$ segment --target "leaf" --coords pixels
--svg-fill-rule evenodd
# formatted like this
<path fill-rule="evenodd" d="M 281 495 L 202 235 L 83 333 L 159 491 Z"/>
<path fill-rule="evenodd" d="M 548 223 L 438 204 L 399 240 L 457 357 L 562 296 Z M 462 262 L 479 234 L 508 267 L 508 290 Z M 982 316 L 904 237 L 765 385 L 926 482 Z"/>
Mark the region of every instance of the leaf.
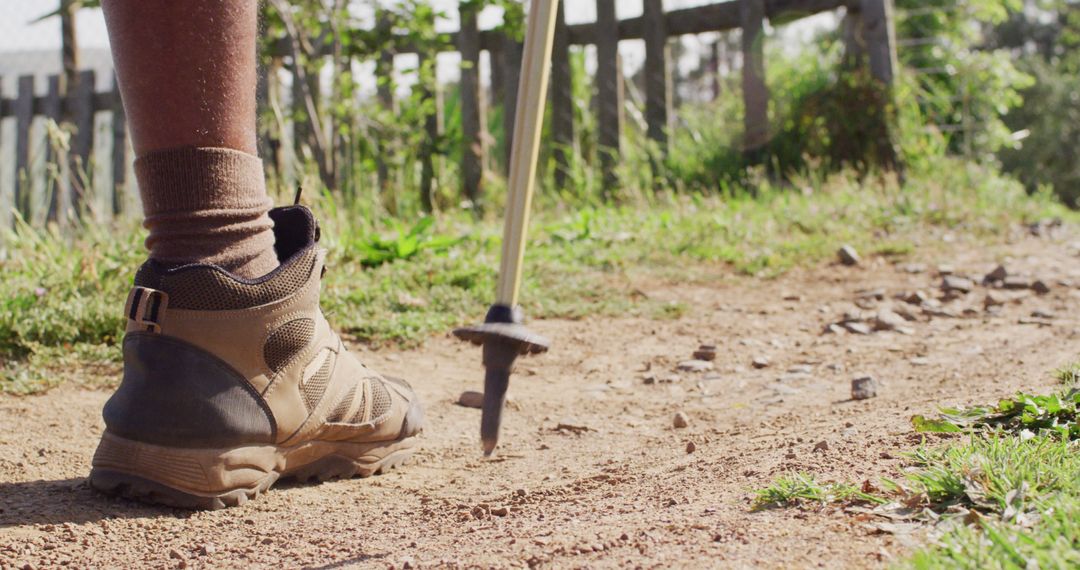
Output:
<path fill-rule="evenodd" d="M 916 415 L 911 418 L 913 426 L 917 432 L 944 433 L 955 433 L 962 432 L 961 428 L 954 424 L 944 419 L 930 419 L 920 415 Z"/>

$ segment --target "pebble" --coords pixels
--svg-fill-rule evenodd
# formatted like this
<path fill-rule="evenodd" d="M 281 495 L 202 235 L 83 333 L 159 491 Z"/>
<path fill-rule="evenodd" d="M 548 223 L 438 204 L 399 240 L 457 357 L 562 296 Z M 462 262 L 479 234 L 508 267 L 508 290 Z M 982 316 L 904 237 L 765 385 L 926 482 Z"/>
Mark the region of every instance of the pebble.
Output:
<path fill-rule="evenodd" d="M 842 264 L 849 266 L 859 265 L 860 261 L 859 255 L 853 247 L 849 245 L 843 245 L 837 252 L 838 258 Z"/>
<path fill-rule="evenodd" d="M 692 441 L 688 441 L 686 445 L 686 454 L 690 454 L 696 451 L 696 444 Z"/>
<path fill-rule="evenodd" d="M 497 507 L 490 509 L 490 515 L 502 517 L 509 515 L 509 509 L 506 507 Z"/>
<path fill-rule="evenodd" d="M 216 547 L 212 544 L 207 543 L 201 546 L 200 551 L 201 555 L 210 555 L 216 553 Z"/>
<path fill-rule="evenodd" d="M 998 265 L 995 269 L 988 273 L 984 277 L 984 282 L 989 283 L 997 281 L 1004 281 L 1009 274 L 1004 265 Z"/>
<path fill-rule="evenodd" d="M 823 440 L 814 445 L 814 451 L 824 452 L 829 450 L 829 445 L 827 441 Z"/>
<path fill-rule="evenodd" d="M 862 376 L 852 380 L 851 385 L 851 396 L 853 400 L 860 400 L 877 397 L 877 381 L 871 376 Z"/>
<path fill-rule="evenodd" d="M 762 369 L 767 367 L 771 364 L 768 358 L 763 356 L 758 356 L 753 358 L 752 363 L 753 368 L 758 369 Z"/>
<path fill-rule="evenodd" d="M 867 335 L 871 334 L 872 330 L 866 323 L 860 322 L 846 322 L 842 324 L 845 329 L 854 334 Z"/>
<path fill-rule="evenodd" d="M 695 359 L 693 360 L 687 360 L 678 363 L 677 367 L 679 371 L 698 372 L 705 372 L 713 369 L 713 363 L 708 361 Z"/>
<path fill-rule="evenodd" d="M 689 424 L 689 420 L 688 415 L 681 411 L 675 414 L 673 418 L 673 426 L 676 428 L 686 428 Z"/>
<path fill-rule="evenodd" d="M 906 326 L 907 320 L 897 313 L 889 309 L 882 309 L 877 312 L 874 321 L 874 325 L 877 330 L 895 330 Z"/>
<path fill-rule="evenodd" d="M 1028 289 L 1032 287 L 1031 281 L 1027 278 L 1020 276 L 1010 276 L 1003 280 L 1003 287 L 1007 289 Z"/>
<path fill-rule="evenodd" d="M 947 292 L 957 292 L 966 293 L 972 291 L 974 288 L 974 283 L 969 279 L 954 275 L 946 275 L 942 281 L 941 288 Z"/>
<path fill-rule="evenodd" d="M 694 359 L 702 361 L 714 361 L 717 355 L 716 345 L 702 344 L 693 354 Z"/>
<path fill-rule="evenodd" d="M 457 404 L 464 407 L 480 409 L 483 407 L 484 394 L 481 392 L 468 390 L 463 392 L 462 392 L 457 401 Z"/>
<path fill-rule="evenodd" d="M 1039 294 L 1046 294 L 1050 292 L 1050 288 L 1047 283 L 1041 280 L 1036 280 L 1031 286 L 1032 290 Z"/>
<path fill-rule="evenodd" d="M 169 550 L 169 555 L 170 559 L 183 560 L 184 558 L 183 554 L 178 551 L 178 550 L 174 548 Z"/>

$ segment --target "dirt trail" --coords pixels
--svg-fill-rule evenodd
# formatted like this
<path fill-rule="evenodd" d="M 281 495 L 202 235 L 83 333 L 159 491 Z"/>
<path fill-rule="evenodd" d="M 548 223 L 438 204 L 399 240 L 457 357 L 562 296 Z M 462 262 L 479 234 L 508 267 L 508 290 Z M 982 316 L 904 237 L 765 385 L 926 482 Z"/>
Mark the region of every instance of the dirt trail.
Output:
<path fill-rule="evenodd" d="M 479 351 L 446 338 L 432 339 L 423 349 L 409 352 L 366 351 L 363 358 L 380 369 L 412 378 L 428 406 L 430 422 L 424 450 L 412 465 L 384 476 L 314 485 L 285 485 L 239 509 L 193 514 L 104 498 L 88 488 L 84 479 L 102 425 L 99 413 L 108 393 L 68 386 L 37 397 L 0 397 L 0 568 L 35 567 L 425 567 L 438 566 L 653 567 L 878 567 L 905 553 L 910 543 L 827 509 L 749 511 L 752 492 L 785 471 L 810 471 L 825 479 L 857 481 L 895 473 L 902 463 L 897 454 L 915 442 L 907 418 L 945 404 L 987 401 L 1017 389 L 1047 389 L 1054 382 L 1048 372 L 1080 353 L 1078 313 L 1080 274 L 1070 236 L 1026 236 L 987 250 L 957 241 L 893 265 L 877 258 L 857 267 L 826 266 L 767 281 L 723 276 L 706 285 L 639 284 L 647 295 L 686 302 L 693 308 L 679 320 L 603 319 L 535 322 L 535 328 L 556 341 L 552 353 L 522 362 L 512 388 L 499 459 L 481 460 L 478 439 L 479 411 L 453 404 L 459 392 L 480 385 Z M 950 263 L 958 272 L 981 277 L 1003 258 L 1010 270 L 1038 276 L 1052 286 L 1050 294 L 994 291 L 1007 304 L 985 312 L 986 287 L 944 304 L 935 318 L 891 296 L 920 289 L 940 297 L 937 263 Z M 860 290 L 884 289 L 885 301 L 859 300 L 870 311 L 888 305 L 918 313 L 908 333 L 822 334 L 823 328 L 856 308 Z M 718 355 L 712 372 L 676 372 L 701 342 L 716 343 Z M 878 398 L 849 401 L 851 378 L 870 373 L 883 383 Z M 687 429 L 671 426 L 677 410 L 690 416 Z M 771 363 L 760 370 L 750 364 L 759 355 Z M 911 260 L 926 263 L 926 271 L 912 273 Z"/>

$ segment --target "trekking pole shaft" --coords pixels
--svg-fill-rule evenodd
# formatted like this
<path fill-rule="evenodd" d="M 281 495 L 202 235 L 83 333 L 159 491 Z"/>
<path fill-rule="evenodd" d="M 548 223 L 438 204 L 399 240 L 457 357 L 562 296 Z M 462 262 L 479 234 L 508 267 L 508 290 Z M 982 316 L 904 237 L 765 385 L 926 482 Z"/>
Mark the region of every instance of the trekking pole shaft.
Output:
<path fill-rule="evenodd" d="M 497 292 L 497 303 L 512 307 L 517 304 L 531 201 L 534 188 L 543 119 L 545 107 L 558 0 L 531 0 L 519 85 L 510 163 L 507 209 Z"/>

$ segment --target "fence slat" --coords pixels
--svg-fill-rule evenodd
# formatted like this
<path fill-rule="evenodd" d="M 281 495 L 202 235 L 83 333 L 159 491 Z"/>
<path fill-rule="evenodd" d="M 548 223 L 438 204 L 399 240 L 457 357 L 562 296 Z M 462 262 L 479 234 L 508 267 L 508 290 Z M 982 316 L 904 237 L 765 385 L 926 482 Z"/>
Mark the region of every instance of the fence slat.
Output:
<path fill-rule="evenodd" d="M 503 105 L 504 148 L 505 152 L 504 162 L 507 175 L 508 175 L 513 141 L 514 124 L 516 119 L 516 108 L 518 100 L 518 94 L 521 71 L 521 61 L 523 53 L 523 44 L 512 38 L 504 35 L 501 53 L 502 57 Z"/>
<path fill-rule="evenodd" d="M 557 10 L 552 59 L 550 93 L 552 112 L 552 138 L 554 145 L 553 153 L 555 161 L 554 183 L 557 189 L 567 189 L 571 156 L 575 151 L 572 84 L 569 56 L 569 43 L 567 27 L 565 20 L 564 2 L 559 2 Z"/>
<path fill-rule="evenodd" d="M 62 176 L 56 176 L 52 181 L 52 187 L 50 195 L 47 216 L 47 221 L 65 224 L 64 216 L 70 206 L 70 180 Z M 64 110 L 64 86 L 66 82 L 63 76 L 57 75 L 50 75 L 47 82 L 48 88 L 43 103 L 43 113 L 45 117 L 54 121 L 59 125 L 62 123 Z M 57 168 L 58 174 L 60 165 L 68 159 L 68 154 L 61 148 L 55 148 L 51 140 L 46 140 L 46 163 Z"/>
<path fill-rule="evenodd" d="M 127 148 L 126 125 L 126 116 L 124 110 L 118 82 L 114 74 L 113 85 L 113 103 L 111 111 L 112 135 L 112 208 L 114 216 L 122 213 L 126 202 Z M 266 153 L 270 152 L 264 145 L 263 151 L 265 159 L 269 161 L 270 157 Z M 263 145 L 268 137 L 261 137 L 264 141 Z M 261 80 L 266 81 L 265 77 Z"/>
<path fill-rule="evenodd" d="M 742 77 L 744 105 L 744 151 L 751 162 L 756 162 L 760 157 L 760 152 L 768 140 L 769 125 L 768 120 L 768 91 L 765 81 L 764 40 L 763 23 L 765 16 L 765 0 L 741 0 L 742 45 L 743 57 Z"/>
<path fill-rule="evenodd" d="M 434 164 L 436 145 L 439 135 L 438 112 L 439 98 L 436 94 L 438 81 L 435 75 L 435 68 L 434 57 L 423 52 L 419 56 L 419 69 L 423 69 L 427 65 L 431 65 L 433 74 L 431 83 L 427 82 L 424 77 L 420 77 L 417 87 L 422 101 L 425 105 L 430 101 L 432 108 L 425 113 L 424 122 L 425 136 L 420 153 L 421 170 L 420 193 L 420 202 L 423 212 L 431 213 L 435 207 L 433 198 L 435 173 Z"/>
<path fill-rule="evenodd" d="M 480 57 L 480 44 L 476 8 L 466 5 L 461 8 L 461 29 L 458 36 L 458 47 L 462 59 L 460 85 L 462 133 L 462 194 L 475 205 L 483 194 L 483 172 L 486 150 L 486 138 L 481 130 L 480 81 L 479 77 Z"/>
<path fill-rule="evenodd" d="M 29 206 L 32 188 L 30 172 L 30 145 L 31 128 L 34 111 L 33 107 L 34 99 L 34 78 L 31 74 L 18 77 L 17 96 L 14 108 L 16 135 L 15 173 L 16 179 L 13 206 L 27 221 L 30 217 Z"/>
<path fill-rule="evenodd" d="M 376 62 L 377 98 L 381 107 L 385 110 L 393 112 L 394 108 L 393 83 L 394 61 L 394 52 L 388 49 L 380 50 L 379 58 Z M 390 137 L 387 132 L 378 138 L 378 155 L 376 159 L 377 180 L 384 205 L 394 214 L 396 211 L 396 203 L 391 195 L 391 175 L 388 162 L 392 155 L 389 143 Z M 384 11 L 378 17 L 377 29 L 381 38 L 389 38 L 392 33 L 392 20 L 390 14 Z"/>
<path fill-rule="evenodd" d="M 648 136 L 665 147 L 668 139 L 672 85 L 669 67 L 670 51 L 667 44 L 668 35 L 662 0 L 644 0 L 643 18 L 646 62 L 645 60 L 646 118 L 648 126 Z"/>
<path fill-rule="evenodd" d="M 597 50 L 598 143 L 604 193 L 607 197 L 619 187 L 616 167 L 620 153 L 623 100 L 618 48 L 618 26 L 615 10 L 615 0 L 597 0 L 597 33 L 595 38 Z"/>
<path fill-rule="evenodd" d="M 77 73 L 78 81 L 69 90 L 68 105 L 70 117 L 75 129 L 71 139 L 72 180 L 72 187 L 77 197 L 81 200 L 85 200 L 88 188 L 84 188 L 84 175 L 87 185 L 90 181 L 90 161 L 94 144 L 94 93 L 96 77 L 94 70 L 88 70 Z"/>

